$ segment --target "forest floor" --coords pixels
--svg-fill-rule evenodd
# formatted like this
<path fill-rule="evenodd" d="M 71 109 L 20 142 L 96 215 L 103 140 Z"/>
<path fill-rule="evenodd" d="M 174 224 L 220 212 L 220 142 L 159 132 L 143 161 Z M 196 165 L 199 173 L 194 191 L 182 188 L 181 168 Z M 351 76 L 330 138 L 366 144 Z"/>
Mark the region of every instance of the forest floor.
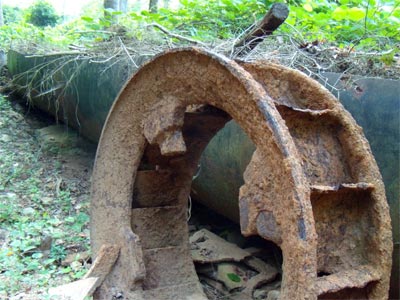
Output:
<path fill-rule="evenodd" d="M 0 262 L 0 299 L 46 299 L 45 293 L 49 286 L 53 286 L 72 281 L 82 277 L 90 264 L 89 245 L 89 230 L 88 199 L 90 175 L 93 162 L 95 147 L 67 130 L 59 141 L 50 136 L 52 132 L 61 126 L 54 126 L 54 122 L 42 114 L 31 111 L 17 102 L 11 101 L 0 95 Z M 78 144 L 86 147 L 76 148 Z"/>

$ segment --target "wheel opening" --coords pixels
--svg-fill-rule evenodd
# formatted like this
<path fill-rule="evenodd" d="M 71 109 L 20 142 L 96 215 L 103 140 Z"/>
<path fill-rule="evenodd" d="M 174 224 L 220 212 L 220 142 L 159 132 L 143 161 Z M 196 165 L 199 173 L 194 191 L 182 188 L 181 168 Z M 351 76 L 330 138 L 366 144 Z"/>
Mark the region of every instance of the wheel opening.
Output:
<path fill-rule="evenodd" d="M 282 252 L 278 245 L 257 236 L 245 238 L 241 234 L 239 225 L 226 217 L 235 218 L 234 214 L 228 212 L 224 216 L 199 203 L 193 202 L 189 212 L 187 199 L 198 199 L 199 195 L 192 187 L 192 180 L 202 175 L 202 166 L 201 155 L 209 142 L 215 135 L 218 139 L 218 132 L 231 118 L 225 112 L 214 107 L 207 105 L 194 109 L 186 109 L 182 131 L 187 150 L 185 154 L 166 156 L 161 154 L 160 146 L 147 144 L 137 172 L 133 190 L 132 209 L 132 230 L 140 237 L 144 251 L 144 258 L 146 270 L 153 275 L 146 277 L 143 286 L 145 290 L 154 290 L 184 282 L 192 284 L 196 281 L 202 283 L 204 293 L 210 298 L 232 294 L 245 293 L 250 297 L 257 288 L 259 293 L 267 293 L 272 290 L 279 290 L 282 276 Z M 222 244 L 237 248 L 236 252 L 241 252 L 242 257 L 240 261 L 235 254 L 221 253 L 225 249 L 212 249 Z M 219 240 L 213 245 L 208 243 L 209 249 L 204 243 L 210 236 Z M 238 191 L 233 191 L 236 195 L 235 206 L 230 211 L 238 212 Z M 212 258 L 213 254 L 207 251 L 214 251 L 222 257 Z M 187 247 L 189 237 L 192 255 Z M 192 256 L 194 263 L 194 268 L 187 267 L 188 263 L 193 267 Z M 243 162 L 242 168 L 246 167 L 248 162 Z M 220 153 L 228 150 L 219 148 Z M 254 146 L 250 144 L 249 149 L 254 150 Z M 216 210 L 223 211 L 220 205 Z M 242 174 L 239 179 L 243 183 Z M 171 253 L 159 254 L 163 251 Z M 247 282 L 252 286 L 247 288 Z M 195 247 L 201 248 L 196 252 Z M 176 279 L 164 280 L 172 277 Z M 231 243 L 236 242 L 237 246 Z"/>

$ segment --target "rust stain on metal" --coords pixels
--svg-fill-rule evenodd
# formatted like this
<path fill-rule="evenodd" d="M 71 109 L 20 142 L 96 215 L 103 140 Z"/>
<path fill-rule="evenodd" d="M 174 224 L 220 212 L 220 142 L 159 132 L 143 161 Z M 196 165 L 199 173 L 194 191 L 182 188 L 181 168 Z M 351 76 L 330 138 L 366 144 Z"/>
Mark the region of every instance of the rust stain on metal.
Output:
<path fill-rule="evenodd" d="M 101 137 L 93 175 L 91 209 L 91 237 L 94 256 L 98 255 L 101 244 L 116 244 L 121 250 L 116 264 L 96 293 L 96 299 L 110 299 L 118 293 L 128 299 L 206 299 L 199 284 L 190 253 L 186 216 L 187 203 L 192 179 L 202 152 L 211 138 L 230 118 L 234 119 L 258 147 L 244 175 L 245 184 L 240 189 L 239 201 L 241 226 L 244 235 L 259 235 L 280 245 L 283 255 L 283 274 L 280 299 L 387 299 L 392 249 L 390 219 L 381 176 L 361 129 L 333 96 L 317 83 L 297 71 L 264 62 L 239 64 L 224 57 L 203 50 L 190 48 L 174 50 L 161 54 L 140 69 L 127 84 L 112 107 Z"/>

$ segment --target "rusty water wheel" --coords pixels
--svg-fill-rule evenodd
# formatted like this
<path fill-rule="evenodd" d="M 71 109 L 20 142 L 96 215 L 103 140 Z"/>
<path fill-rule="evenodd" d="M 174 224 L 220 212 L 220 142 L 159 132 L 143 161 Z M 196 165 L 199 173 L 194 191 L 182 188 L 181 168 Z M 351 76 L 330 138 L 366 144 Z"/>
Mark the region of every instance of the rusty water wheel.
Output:
<path fill-rule="evenodd" d="M 244 235 L 258 235 L 279 245 L 283 254 L 283 275 L 280 299 L 387 299 L 392 250 L 390 220 L 381 177 L 362 130 L 334 97 L 317 83 L 296 71 L 265 63 L 237 63 L 224 57 L 198 49 L 177 49 L 158 56 L 139 70 L 127 84 L 112 107 L 101 137 L 93 175 L 91 209 L 91 241 L 95 258 L 102 244 L 114 244 L 121 248 L 119 257 L 114 267 L 95 294 L 95 299 L 110 299 L 117 293 L 128 299 L 205 299 L 190 256 L 186 212 L 191 183 L 200 155 L 211 138 L 232 117 L 255 144 L 257 149 L 244 175 L 245 183 L 241 188 L 239 200 L 241 227 Z"/>

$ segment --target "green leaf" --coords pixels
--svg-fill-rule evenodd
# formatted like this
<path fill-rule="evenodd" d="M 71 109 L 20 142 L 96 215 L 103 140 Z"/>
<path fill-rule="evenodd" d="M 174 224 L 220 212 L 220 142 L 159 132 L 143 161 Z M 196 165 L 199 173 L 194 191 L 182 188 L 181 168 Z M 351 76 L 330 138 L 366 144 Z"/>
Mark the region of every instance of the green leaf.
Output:
<path fill-rule="evenodd" d="M 306 11 L 310 12 L 314 11 L 313 10 L 312 6 L 308 3 L 307 3 L 303 5 L 303 7 Z"/>
<path fill-rule="evenodd" d="M 38 253 L 33 253 L 32 256 L 32 258 L 37 259 L 39 259 L 43 257 L 43 254 L 40 252 L 36 252 Z"/>
<path fill-rule="evenodd" d="M 361 20 L 365 18 L 365 11 L 363 9 L 355 7 L 351 7 L 353 8 L 348 9 L 348 14 L 349 20 L 356 21 L 357 21 Z"/>
<path fill-rule="evenodd" d="M 60 271 L 61 273 L 66 274 L 67 274 L 73 270 L 69 267 L 64 267 L 66 268 L 62 268 Z"/>
<path fill-rule="evenodd" d="M 65 222 L 70 223 L 74 223 L 75 222 L 75 218 L 72 216 L 68 216 L 70 217 L 65 218 Z"/>
<path fill-rule="evenodd" d="M 240 282 L 241 280 L 241 279 L 237 274 L 233 273 L 227 273 L 227 276 L 231 281 L 236 282 Z"/>
<path fill-rule="evenodd" d="M 84 21 L 88 22 L 92 22 L 95 20 L 91 17 L 85 16 L 83 16 L 80 18 Z"/>

